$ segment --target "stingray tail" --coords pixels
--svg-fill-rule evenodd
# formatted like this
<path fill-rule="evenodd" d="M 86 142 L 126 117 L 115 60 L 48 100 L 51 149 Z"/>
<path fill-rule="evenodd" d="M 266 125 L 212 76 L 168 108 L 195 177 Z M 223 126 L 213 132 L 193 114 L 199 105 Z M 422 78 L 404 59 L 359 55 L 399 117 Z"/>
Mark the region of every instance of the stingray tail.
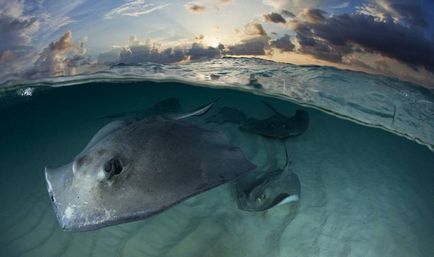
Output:
<path fill-rule="evenodd" d="M 217 99 L 210 103 L 206 105 L 200 107 L 190 112 L 186 113 L 177 114 L 167 115 L 168 118 L 176 120 L 179 120 L 187 118 L 194 116 L 201 116 L 207 113 L 214 105 L 220 98 L 217 98 Z"/>
<path fill-rule="evenodd" d="M 286 116 L 281 113 L 275 109 L 272 105 L 264 101 L 262 101 L 262 103 L 272 110 L 274 112 L 279 115 L 286 117 Z"/>
<path fill-rule="evenodd" d="M 285 156 L 286 160 L 284 166 L 282 170 L 286 170 L 286 169 L 289 165 L 291 163 L 289 159 L 289 156 L 288 151 L 286 146 L 285 141 L 282 141 L 283 146 L 285 151 Z"/>

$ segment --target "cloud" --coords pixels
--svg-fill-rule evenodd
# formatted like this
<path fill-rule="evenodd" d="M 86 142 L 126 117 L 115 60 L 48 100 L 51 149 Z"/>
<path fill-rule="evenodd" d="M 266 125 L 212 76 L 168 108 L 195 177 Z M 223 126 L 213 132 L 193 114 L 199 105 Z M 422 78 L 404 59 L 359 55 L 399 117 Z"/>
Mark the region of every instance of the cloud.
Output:
<path fill-rule="evenodd" d="M 73 44 L 72 37 L 72 32 L 69 31 L 65 33 L 58 41 L 50 43 L 49 48 L 46 49 L 48 49 L 52 52 L 56 52 L 63 53 L 67 51 L 72 48 Z"/>
<path fill-rule="evenodd" d="M 21 46 L 29 46 L 32 40 L 31 35 L 35 33 L 39 27 L 39 23 L 36 17 L 24 15 L 23 12 L 24 7 L 23 2 L 19 1 L 11 1 L 1 0 L 0 3 L 0 53 L 7 50 L 14 51 L 12 50 Z"/>
<path fill-rule="evenodd" d="M 24 15 L 24 1 L 0 0 L 0 77 L 0 81 L 4 81 L 11 77 L 18 77 L 22 70 L 35 55 L 35 50 L 32 44 L 32 37 L 38 30 L 40 26 L 40 23 L 36 16 Z"/>
<path fill-rule="evenodd" d="M 31 41 L 31 35 L 36 31 L 38 27 L 38 23 L 36 18 L 34 17 L 29 18 L 25 17 L 21 18 L 16 18 L 8 16 L 0 16 L 0 37 L 2 38 L 0 41 L 0 51 L 8 49 L 13 48 L 18 45 L 28 45 Z"/>
<path fill-rule="evenodd" d="M 275 40 L 271 41 L 270 42 L 270 46 L 273 48 L 279 49 L 282 52 L 289 52 L 294 50 L 295 46 L 291 41 L 290 36 L 286 34 L 284 36 Z"/>
<path fill-rule="evenodd" d="M 298 51 L 315 56 L 320 59 L 336 62 L 342 62 L 343 56 L 351 53 L 358 52 L 377 53 L 403 62 L 413 67 L 422 66 L 431 71 L 434 71 L 434 43 L 432 39 L 426 38 L 422 32 L 392 21 L 379 21 L 373 16 L 358 13 L 354 14 L 344 14 L 328 16 L 323 11 L 313 9 L 302 12 L 305 19 L 294 22 L 297 42 L 299 44 Z"/>
<path fill-rule="evenodd" d="M 12 51 L 8 50 L 5 51 L 0 54 L 0 63 L 5 63 L 13 61 L 16 57 L 14 53 Z"/>
<path fill-rule="evenodd" d="M 224 53 L 230 55 L 266 55 L 270 54 L 270 46 L 269 44 L 270 38 L 267 33 L 263 27 L 257 20 L 253 20 L 245 25 L 243 31 L 240 36 L 240 42 L 232 45 L 226 46 Z"/>
<path fill-rule="evenodd" d="M 426 8 L 431 8 L 428 6 L 426 7 L 424 1 L 406 0 L 381 0 L 369 3 L 358 7 L 358 13 L 373 16 L 377 18 L 377 20 L 385 22 L 388 21 L 392 21 L 402 23 L 410 26 L 425 27 L 428 25 L 427 16 Z"/>
<path fill-rule="evenodd" d="M 75 0 L 71 1 L 65 0 L 48 1 L 42 0 L 22 0 L 25 4 L 25 11 L 31 13 L 37 17 L 40 24 L 38 32 L 34 37 L 34 41 L 44 41 L 48 38 L 52 38 L 53 34 L 66 26 L 72 23 L 79 22 L 83 19 L 86 19 L 86 15 L 82 11 L 88 8 L 81 8 L 85 3 L 86 0 Z M 73 17 L 78 19 L 71 18 Z"/>
<path fill-rule="evenodd" d="M 19 17 L 23 12 L 23 4 L 21 1 L 5 0 L 0 0 L 0 15 L 2 15 L 14 17 Z"/>
<path fill-rule="evenodd" d="M 263 0 L 263 3 L 272 7 L 276 10 L 280 11 L 283 10 L 288 10 L 296 12 L 298 12 L 304 9 L 305 8 L 312 8 L 314 7 L 318 8 L 320 6 L 324 3 L 328 1 L 329 0 Z"/>
<path fill-rule="evenodd" d="M 139 42 L 136 37 L 130 37 L 128 46 L 122 48 L 114 49 L 108 52 L 100 54 L 98 57 L 98 62 L 104 64 L 114 64 L 118 63 L 131 64 L 137 64 L 149 62 L 165 64 L 186 61 L 196 61 L 216 58 L 220 58 L 222 54 L 221 51 L 224 47 L 220 46 L 216 48 L 203 45 L 201 42 L 195 42 L 189 45 L 171 47 L 165 48 L 159 44 L 148 42 L 144 44 Z M 198 36 L 197 38 L 203 39 L 203 36 Z"/>
<path fill-rule="evenodd" d="M 303 15 L 301 16 L 309 21 L 309 22 L 314 23 L 318 23 L 324 21 L 325 21 L 325 16 L 323 15 L 328 14 L 324 11 L 319 9 L 304 9 L 301 15 Z"/>
<path fill-rule="evenodd" d="M 133 0 L 125 4 L 115 8 L 106 13 L 104 17 L 106 19 L 111 19 L 117 16 L 131 16 L 135 17 L 151 13 L 155 11 L 159 10 L 168 6 L 170 4 L 164 3 L 158 3 L 158 4 L 153 2 L 142 0 Z"/>
<path fill-rule="evenodd" d="M 193 12 L 197 13 L 202 12 L 204 12 L 206 10 L 205 6 L 198 2 L 189 2 L 185 4 L 185 8 L 190 11 Z"/>
<path fill-rule="evenodd" d="M 81 63 L 86 61 L 86 50 L 84 41 L 80 41 L 74 44 L 72 37 L 72 32 L 68 31 L 61 36 L 58 40 L 49 44 L 48 47 L 44 48 L 35 62 L 32 67 L 25 72 L 24 76 L 31 79 L 45 77 L 58 76 L 75 75 L 76 69 Z"/>
<path fill-rule="evenodd" d="M 150 45 L 136 45 L 134 46 L 126 47 L 121 50 L 119 57 L 119 62 L 127 64 L 136 64 L 149 62 L 158 63 L 172 63 L 179 62 L 185 59 L 185 53 L 184 49 L 180 48 L 173 48 L 159 49 L 158 47 Z"/>
<path fill-rule="evenodd" d="M 197 36 L 196 35 L 195 40 L 200 43 L 203 41 L 204 37 L 205 36 L 201 34 Z"/>
<path fill-rule="evenodd" d="M 119 63 L 120 54 L 122 50 L 123 49 L 118 47 L 111 50 L 111 51 L 100 53 L 97 57 L 97 63 L 102 64 L 109 65 L 117 63 Z"/>
<path fill-rule="evenodd" d="M 135 36 L 130 37 L 128 45 L 122 48 L 114 49 L 108 52 L 98 55 L 98 63 L 105 64 L 114 64 L 118 63 L 133 64 L 146 63 L 146 62 L 166 64 L 188 61 L 194 61 L 221 58 L 224 55 L 267 55 L 271 53 L 270 42 L 270 38 L 260 23 L 253 21 L 245 25 L 243 31 L 240 36 L 241 38 L 239 43 L 226 46 L 220 44 L 216 47 L 207 46 L 202 43 L 207 41 L 204 35 L 199 35 L 195 37 L 193 43 L 164 48 L 159 44 L 153 43 L 149 41 L 142 43 Z M 282 42 L 287 38 L 284 38 L 279 41 L 274 42 L 276 48 L 283 50 L 290 47 L 288 42 Z"/>
<path fill-rule="evenodd" d="M 261 35 L 263 36 L 259 36 L 241 40 L 242 41 L 238 44 L 233 45 L 229 46 L 225 53 L 225 54 L 234 55 L 264 55 L 268 54 L 268 50 L 270 49 L 269 41 L 269 37 L 265 35 Z"/>
<path fill-rule="evenodd" d="M 289 9 L 286 7 L 289 7 L 290 3 L 290 1 L 288 0 L 263 0 L 263 3 L 272 7 L 276 9 Z"/>
<path fill-rule="evenodd" d="M 346 8 L 350 6 L 350 2 L 343 2 L 341 3 L 331 7 L 333 9 L 339 9 Z"/>
<path fill-rule="evenodd" d="M 273 13 L 265 14 L 263 15 L 264 19 L 266 22 L 279 23 L 286 23 L 286 21 L 279 13 L 271 12 Z"/>
<path fill-rule="evenodd" d="M 187 52 L 189 60 L 193 61 L 198 60 L 210 59 L 219 58 L 221 57 L 221 52 L 220 48 L 222 48 L 222 46 L 216 48 L 212 47 L 206 47 L 200 43 L 193 43 L 189 50 Z"/>
<path fill-rule="evenodd" d="M 262 25 L 259 23 L 255 21 L 254 21 L 247 23 L 244 27 L 244 31 L 245 35 L 250 36 L 266 36 L 267 34 Z"/>
<path fill-rule="evenodd" d="M 281 14 L 283 17 L 290 18 L 295 18 L 296 16 L 291 12 L 287 10 L 281 10 Z"/>

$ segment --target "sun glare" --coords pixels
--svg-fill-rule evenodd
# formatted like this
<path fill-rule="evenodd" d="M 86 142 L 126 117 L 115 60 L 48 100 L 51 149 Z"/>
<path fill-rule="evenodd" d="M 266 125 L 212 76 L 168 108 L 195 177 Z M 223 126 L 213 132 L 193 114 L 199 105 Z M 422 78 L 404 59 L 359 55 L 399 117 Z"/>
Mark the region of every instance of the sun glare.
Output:
<path fill-rule="evenodd" d="M 203 42 L 206 45 L 212 47 L 218 47 L 218 46 L 221 42 L 220 38 L 216 36 L 205 36 Z"/>

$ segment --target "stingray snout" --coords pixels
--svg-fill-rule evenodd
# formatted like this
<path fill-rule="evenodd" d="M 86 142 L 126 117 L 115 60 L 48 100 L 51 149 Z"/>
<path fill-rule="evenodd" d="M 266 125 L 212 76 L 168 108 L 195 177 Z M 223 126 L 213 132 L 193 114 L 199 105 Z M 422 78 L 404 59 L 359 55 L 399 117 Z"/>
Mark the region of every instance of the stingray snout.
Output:
<path fill-rule="evenodd" d="M 51 182 L 49 178 L 50 174 L 53 172 L 51 168 L 47 167 L 44 168 L 45 177 L 47 185 L 47 188 L 51 201 L 54 202 L 54 198 L 52 192 L 53 191 L 52 188 Z"/>
<path fill-rule="evenodd" d="M 78 195 L 76 191 L 65 190 L 69 187 L 67 185 L 70 180 L 72 173 L 72 164 L 68 164 L 63 166 L 55 168 L 45 167 L 45 177 L 47 185 L 47 190 L 55 212 L 58 221 L 62 228 L 66 229 L 66 221 L 68 220 L 64 219 L 66 207 L 70 204 L 68 203 L 73 203 L 73 199 Z"/>

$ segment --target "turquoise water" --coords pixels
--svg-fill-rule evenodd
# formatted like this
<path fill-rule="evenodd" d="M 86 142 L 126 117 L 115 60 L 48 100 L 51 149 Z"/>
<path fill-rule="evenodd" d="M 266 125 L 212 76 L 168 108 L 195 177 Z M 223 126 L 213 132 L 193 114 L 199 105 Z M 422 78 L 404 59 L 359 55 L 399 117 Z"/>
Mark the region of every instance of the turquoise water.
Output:
<path fill-rule="evenodd" d="M 382 128 L 423 144 L 434 150 L 434 90 L 419 85 L 387 77 L 324 66 L 306 66 L 281 63 L 254 58 L 224 58 L 195 62 L 169 64 L 143 63 L 131 65 L 115 65 L 101 69 L 97 67 L 81 75 L 73 76 L 48 77 L 35 80 L 11 79 L 7 81 L 0 81 L 0 97 L 4 98 L 4 91 L 16 90 L 18 95 L 26 95 L 31 94 L 33 90 L 43 87 L 54 87 L 104 81 L 113 82 L 153 81 L 162 82 L 175 81 L 195 85 L 242 90 L 256 94 L 267 95 L 287 100 L 307 106 L 325 111 L 332 114 L 364 125 Z"/>
<path fill-rule="evenodd" d="M 233 90 L 205 88 L 176 83 L 158 83 L 146 82 L 112 83 L 101 82 L 32 91 L 30 96 L 1 96 L 0 101 L 0 177 L 0 256 L 190 256 L 434 256 L 434 154 L 427 147 L 383 130 L 364 126 L 326 114 L 320 111 L 278 99 Z M 310 116 L 310 124 L 306 134 L 285 141 L 292 164 L 291 169 L 299 176 L 301 184 L 301 198 L 297 207 L 286 205 L 271 209 L 263 213 L 252 213 L 238 210 L 232 182 L 188 200 L 150 219 L 82 233 L 64 233 L 56 221 L 46 189 L 43 172 L 44 166 L 59 166 L 71 161 L 83 148 L 98 129 L 110 121 L 102 117 L 122 112 L 146 109 L 162 99 L 174 96 L 178 97 L 185 111 L 221 98 L 208 116 L 190 119 L 199 125 L 224 132 L 234 144 L 242 148 L 249 160 L 266 170 L 284 164 L 284 153 L 280 142 L 241 132 L 232 124 L 217 125 L 205 123 L 204 119 L 224 106 L 239 108 L 249 116 L 264 118 L 272 114 L 261 102 L 265 100 L 289 116 L 299 108 L 307 110 Z"/>

